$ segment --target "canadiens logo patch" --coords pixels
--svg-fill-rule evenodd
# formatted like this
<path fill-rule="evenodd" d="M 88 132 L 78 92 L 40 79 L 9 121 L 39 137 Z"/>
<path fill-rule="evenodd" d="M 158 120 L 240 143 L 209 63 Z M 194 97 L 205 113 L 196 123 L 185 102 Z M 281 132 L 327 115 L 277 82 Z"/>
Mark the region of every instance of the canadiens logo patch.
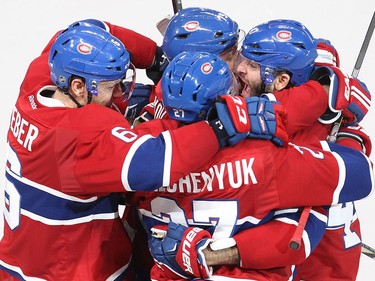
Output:
<path fill-rule="evenodd" d="M 82 54 L 91 54 L 92 48 L 92 46 L 86 43 L 80 43 L 77 47 L 78 52 Z"/>
<path fill-rule="evenodd" d="M 201 70 L 204 74 L 208 74 L 211 73 L 211 72 L 213 68 L 211 64 L 212 63 L 207 62 L 205 63 L 201 66 Z"/>
<path fill-rule="evenodd" d="M 183 26 L 186 31 L 194 31 L 198 29 L 199 27 L 199 22 L 197 21 L 190 21 L 188 22 Z"/>
<path fill-rule="evenodd" d="M 277 32 L 276 36 L 279 40 L 283 41 L 287 41 L 291 39 L 292 37 L 292 33 L 290 31 L 284 30 L 280 30 L 282 31 Z"/>

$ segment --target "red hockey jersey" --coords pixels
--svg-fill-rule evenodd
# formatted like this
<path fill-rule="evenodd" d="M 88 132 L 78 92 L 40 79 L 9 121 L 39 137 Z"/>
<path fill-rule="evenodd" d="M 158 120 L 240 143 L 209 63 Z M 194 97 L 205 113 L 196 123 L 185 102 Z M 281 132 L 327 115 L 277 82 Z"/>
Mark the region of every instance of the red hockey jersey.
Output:
<path fill-rule="evenodd" d="M 114 110 L 94 104 L 90 104 L 81 108 L 66 108 L 58 101 L 50 98 L 55 88 L 51 85 L 47 61 L 48 53 L 47 49 L 31 63 L 20 89 L 20 93 L 10 119 L 6 174 L 4 214 L 5 218 L 4 235 L 0 243 L 0 268 L 22 280 L 124 280 L 132 255 L 130 242 L 118 214 L 119 194 L 126 191 L 139 190 L 153 190 L 160 186 L 171 185 L 180 178 L 209 160 L 218 150 L 218 143 L 215 134 L 206 122 L 202 122 L 181 128 L 176 128 L 176 122 L 156 120 L 132 130 L 123 116 Z"/>
<path fill-rule="evenodd" d="M 145 197 L 139 202 L 138 206 L 148 230 L 154 225 L 171 221 L 188 226 L 198 226 L 210 230 L 214 239 L 231 237 L 247 229 L 261 225 L 274 217 L 276 209 L 296 206 L 313 205 L 318 206 L 331 204 L 335 202 L 343 202 L 349 199 L 353 200 L 367 196 L 373 188 L 373 180 L 371 170 L 371 165 L 367 158 L 359 152 L 333 144 L 322 142 L 324 150 L 299 146 L 291 144 L 286 148 L 279 148 L 267 141 L 247 140 L 231 148 L 225 148 L 216 155 L 209 164 L 181 179 L 172 186 L 162 188 L 154 193 L 155 198 Z M 363 164 L 363 171 L 369 171 L 365 174 L 352 171 L 359 163 Z M 354 178 L 366 181 L 361 183 L 356 182 L 356 187 L 352 186 Z M 365 187 L 362 194 L 358 188 L 358 184 Z M 248 276 L 249 272 L 244 270 L 244 276 Z"/>

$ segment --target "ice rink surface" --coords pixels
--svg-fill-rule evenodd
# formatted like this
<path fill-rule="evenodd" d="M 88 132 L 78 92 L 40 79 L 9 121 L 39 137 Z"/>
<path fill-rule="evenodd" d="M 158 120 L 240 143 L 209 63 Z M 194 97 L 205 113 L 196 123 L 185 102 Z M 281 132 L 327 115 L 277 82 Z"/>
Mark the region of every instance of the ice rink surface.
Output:
<path fill-rule="evenodd" d="M 1 0 L 0 21 L 1 25 L 0 38 L 0 78 L 1 84 L 0 163 L 5 164 L 6 135 L 11 111 L 18 94 L 19 87 L 28 66 L 32 59 L 38 55 L 51 36 L 58 30 L 77 20 L 88 18 L 97 18 L 132 29 L 153 39 L 160 45 L 162 38 L 155 26 L 158 21 L 168 14 L 173 14 L 171 0 L 141 0 L 105 1 L 93 0 L 89 1 L 81 0 L 77 1 L 69 0 L 64 1 L 46 0 Z M 314 36 L 329 39 L 339 51 L 342 69 L 348 73 L 352 71 L 372 16 L 375 10 L 375 0 L 345 0 L 285 1 L 273 0 L 265 1 L 233 0 L 229 1 L 199 0 L 183 0 L 183 7 L 199 6 L 216 9 L 225 13 L 238 22 L 239 26 L 247 32 L 253 26 L 272 19 L 292 19 L 300 21 L 311 31 Z M 363 242 L 375 248 L 375 194 L 356 204 L 361 222 Z M 375 36 L 374 34 L 358 77 L 366 83 L 370 92 L 375 93 Z M 357 280 L 362 281 L 375 280 L 375 261 L 363 255 Z M 374 140 L 375 138 L 375 108 L 373 106 L 362 123 Z M 143 71 L 137 74 L 138 82 L 150 83 Z M 0 236 L 2 233 L 3 222 L 1 217 L 0 222 Z M 4 172 L 1 172 L 1 183 L 4 179 Z M 375 160 L 375 151 L 370 158 Z"/>

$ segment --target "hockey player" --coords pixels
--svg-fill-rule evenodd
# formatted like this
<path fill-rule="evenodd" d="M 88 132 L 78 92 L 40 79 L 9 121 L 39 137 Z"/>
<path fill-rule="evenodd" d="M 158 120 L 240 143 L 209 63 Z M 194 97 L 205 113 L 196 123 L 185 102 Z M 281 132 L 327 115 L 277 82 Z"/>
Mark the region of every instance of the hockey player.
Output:
<path fill-rule="evenodd" d="M 177 54 L 186 51 L 201 51 L 215 54 L 227 62 L 231 70 L 235 70 L 238 54 L 238 43 L 240 31 L 237 23 L 228 16 L 221 12 L 212 9 L 196 7 L 190 7 L 181 10 L 172 17 L 166 29 L 162 45 L 162 50 L 170 62 Z M 134 118 L 140 114 L 135 124 L 156 118 L 168 118 L 162 103 L 162 97 L 160 84 L 155 87 L 149 85 L 137 86 L 143 89 L 143 98 L 139 97 L 137 106 L 127 109 L 126 117 Z M 152 103 L 147 104 L 149 100 L 151 94 Z M 143 104 L 145 107 L 142 109 L 138 106 Z M 140 91 L 138 95 L 142 95 Z"/>
<path fill-rule="evenodd" d="M 161 72 L 160 68 L 163 68 L 163 61 L 162 49 L 152 40 L 132 30 L 111 23 L 107 21 L 103 21 L 96 19 L 84 19 L 79 22 L 85 22 L 90 24 L 95 25 L 109 32 L 114 36 L 120 40 L 126 47 L 130 55 L 131 63 L 140 69 L 145 69 L 149 73 L 154 71 L 157 72 Z M 52 45 L 55 41 L 57 36 L 62 32 L 58 31 L 51 39 L 43 51 L 43 53 L 49 51 Z"/>
<path fill-rule="evenodd" d="M 325 234 L 317 247 L 308 258 L 307 260 L 296 266 L 297 275 L 293 280 L 336 280 L 355 281 L 358 273 L 361 254 L 361 233 L 360 224 L 354 202 L 346 202 L 348 203 L 334 205 L 330 207 L 328 225 Z M 359 99 L 350 106 L 353 109 L 357 108 L 356 112 L 354 116 L 346 110 L 344 122 L 346 122 L 337 134 L 337 138 L 340 142 L 353 147 L 353 138 L 358 150 L 362 150 L 367 156 L 370 156 L 372 147 L 370 138 L 358 123 L 366 114 L 370 106 L 370 96 L 361 94 L 359 86 L 358 91 Z M 318 50 L 320 54 L 314 65 L 321 66 L 340 67 L 340 61 L 338 53 L 330 41 L 322 39 L 318 39 Z M 338 114 L 328 110 L 320 121 L 331 123 L 329 116 L 337 117 Z M 313 268 L 320 268 L 320 271 L 313 270 Z M 332 130 L 329 137 L 332 138 Z M 355 118 L 356 122 L 352 122 Z"/>
<path fill-rule="evenodd" d="M 316 120 L 311 123 L 311 115 L 320 116 L 324 111 L 311 112 L 311 109 L 318 110 L 323 108 L 316 102 L 320 100 L 319 87 L 315 81 L 310 81 L 300 87 L 290 88 L 290 86 L 301 84 L 312 73 L 315 56 L 308 52 L 313 48 L 312 36 L 304 32 L 297 32 L 303 27 L 299 23 L 291 21 L 274 21 L 264 25 L 257 26 L 246 36 L 243 51 L 245 57 L 250 59 L 243 59 L 239 68 L 239 74 L 253 89 L 245 88 L 243 95 L 259 95 L 266 91 L 277 91 L 267 95 L 273 99 L 280 100 L 293 110 L 289 116 L 289 133 L 294 136 L 294 141 L 304 143 L 308 142 L 312 144 L 320 139 L 325 139 L 330 132 L 331 125 L 323 125 Z M 331 207 L 329 225 L 325 236 L 315 252 L 307 260 L 297 267 L 304 280 L 354 280 L 358 270 L 358 264 L 360 252 L 358 221 L 352 203 Z M 234 237 L 237 245 L 234 252 L 234 262 L 238 262 L 237 256 L 239 251 L 241 266 L 251 268 L 264 268 L 288 265 L 302 261 L 307 257 L 312 248 L 309 241 L 304 238 L 301 248 L 297 253 L 288 248 L 288 238 L 284 243 L 277 239 L 264 239 L 277 233 L 277 237 L 292 235 L 293 231 L 288 224 L 296 222 L 277 216 L 274 220 L 259 227 L 243 231 Z M 331 111 L 327 111 L 320 119 L 323 123 L 339 116 L 342 108 L 346 123 L 361 120 L 368 110 L 370 96 L 365 86 L 355 80 L 350 79 L 352 90 L 349 101 L 342 100 L 344 96 L 342 72 L 334 67 L 339 61 L 336 51 L 327 45 L 326 41 L 320 41 L 318 45 L 319 51 L 330 51 L 323 61 L 319 59 L 319 65 L 327 64 L 327 58 L 330 58 L 335 74 L 324 68 L 317 71 L 314 75 L 321 74 L 315 78 L 329 77 L 338 85 L 336 89 L 331 90 L 329 97 Z M 342 128 L 338 135 L 339 142 L 355 148 L 369 155 L 371 151 L 371 143 L 367 136 L 360 127 L 356 125 Z M 344 206 L 340 218 L 348 217 L 348 221 L 341 227 L 332 226 L 332 222 L 344 222 L 337 219 L 338 211 Z M 213 256 L 216 260 L 211 264 L 224 264 L 229 263 L 228 259 L 218 262 L 218 252 L 214 252 Z M 352 249 L 348 249 L 341 245 L 342 241 L 356 246 Z M 301 79 L 289 84 L 291 74 L 293 79 Z M 322 83 L 329 85 L 330 80 L 322 79 Z M 258 77 L 258 84 L 254 84 L 254 76 Z M 292 35 L 290 40 L 285 40 L 288 33 Z M 278 39 L 276 34 L 284 34 L 282 38 Z M 306 86 L 310 91 L 301 92 Z M 300 36 L 305 33 L 305 40 Z M 352 91 L 357 87 L 357 93 Z M 356 99 L 358 93 L 361 98 Z M 289 90 L 280 90 L 287 87 Z M 318 266 L 321 270 L 315 270 Z"/>
<path fill-rule="evenodd" d="M 208 52 L 217 55 L 227 63 L 231 71 L 235 70 L 238 52 L 237 51 L 240 32 L 238 24 L 227 15 L 219 11 L 211 9 L 198 7 L 190 7 L 181 10 L 172 17 L 166 29 L 163 40 L 162 49 L 170 62 L 175 56 L 184 51 L 197 51 Z"/>
<path fill-rule="evenodd" d="M 119 193 L 136 190 L 150 191 L 162 186 L 171 185 L 181 177 L 210 160 L 222 146 L 235 144 L 249 134 L 232 126 L 231 113 L 235 119 L 238 114 L 228 108 L 227 120 L 217 119 L 209 123 L 204 121 L 179 128 L 174 120 L 165 121 L 157 120 L 144 124 L 133 130 L 121 114 L 110 108 L 113 95 L 121 95 L 125 86 L 122 82 L 131 66 L 130 55 L 120 40 L 98 25 L 87 22 L 75 22 L 60 33 L 54 41 L 31 63 L 20 88 L 20 92 L 10 119 L 6 172 L 4 215 L 5 219 L 4 234 L 0 242 L 0 280 L 133 280 L 127 273 L 132 256 L 130 242 L 118 213 Z M 245 122 L 250 122 L 249 116 L 245 116 Z M 192 145 L 196 140 L 201 138 L 198 144 Z"/>
<path fill-rule="evenodd" d="M 336 88 L 331 87 L 329 94 L 329 110 L 320 116 L 319 108 L 315 105 L 317 97 L 309 93 L 303 94 L 291 91 L 289 95 L 280 90 L 307 82 L 312 85 L 317 82 L 307 81 L 312 73 L 314 66 L 314 57 L 308 51 L 306 40 L 303 41 L 298 31 L 303 26 L 299 23 L 290 21 L 273 21 L 258 26 L 251 30 L 245 38 L 241 53 L 241 62 L 238 67 L 238 74 L 247 84 L 243 92 L 244 96 L 273 92 L 267 95 L 270 99 L 280 101 L 288 111 L 288 125 L 287 130 L 292 142 L 297 143 L 312 143 L 318 140 L 326 139 L 331 133 L 332 125 L 342 114 L 344 118 L 344 124 L 337 136 L 340 142 L 364 152 L 369 156 L 371 152 L 371 143 L 367 135 L 358 124 L 367 112 L 370 104 L 370 95 L 365 85 L 356 79 L 346 76 L 339 68 L 339 59 L 336 51 L 327 40 L 318 40 L 318 50 L 320 54 L 315 65 L 330 65 L 319 69 L 313 75 L 315 79 L 326 85 L 333 84 Z M 297 272 L 303 280 L 356 280 L 361 252 L 361 238 L 357 214 L 353 202 L 346 203 L 332 206 L 329 211 L 329 219 L 326 234 L 317 248 L 307 260 L 297 267 Z M 245 253 L 253 253 L 257 243 L 249 244 L 240 251 L 242 257 L 248 256 L 246 266 L 253 267 L 263 266 Z M 258 237 L 255 228 L 253 233 L 245 238 L 255 241 L 254 237 Z M 350 88 L 348 93 L 345 88 L 347 81 Z M 317 114 L 319 118 L 311 120 Z M 345 93 L 351 94 L 346 98 Z M 333 130 L 334 136 L 338 132 Z"/>
<path fill-rule="evenodd" d="M 334 156 L 329 151 L 328 147 L 332 148 L 340 154 L 359 155 L 355 161 L 344 159 L 345 165 L 357 166 L 360 159 L 365 156 L 358 152 L 325 142 L 319 142 L 326 148 L 323 152 L 315 146 L 309 148 L 290 144 L 288 148 L 279 148 L 274 150 L 269 141 L 245 141 L 230 149 L 224 149 L 207 165 L 191 173 L 172 186 L 160 188 L 153 196 L 138 201 L 138 206 L 148 230 L 152 229 L 164 239 L 151 239 L 150 247 L 157 264 L 152 271 L 151 280 L 171 280 L 198 277 L 205 278 L 210 277 L 213 281 L 218 276 L 225 276 L 228 280 L 232 277 L 248 280 L 268 280 L 274 276 L 286 277 L 291 271 L 276 273 L 277 269 L 261 271 L 242 269 L 236 266 L 221 267 L 213 274 L 205 262 L 202 252 L 211 241 L 211 234 L 205 230 L 193 228 L 197 226 L 211 231 L 215 244 L 210 245 L 213 249 L 230 248 L 235 245 L 232 239 L 227 239 L 255 226 L 259 227 L 273 218 L 276 209 L 307 205 L 323 205 L 331 203 L 333 193 L 329 183 L 338 183 L 338 167 Z M 174 58 L 167 68 L 161 81 L 163 90 L 163 101 L 171 118 L 188 124 L 205 118 L 208 113 L 209 106 L 219 93 L 230 93 L 230 83 L 223 84 L 223 79 L 231 80 L 228 67 L 223 61 L 211 54 L 205 53 L 181 53 Z M 270 100 L 260 99 L 247 105 L 250 112 L 262 109 L 267 110 Z M 340 189 L 340 195 L 333 200 L 359 199 L 357 192 L 350 193 L 346 186 Z M 312 219 L 319 225 L 325 228 L 324 215 L 315 212 Z M 168 232 L 160 230 L 159 223 L 167 224 L 171 221 L 186 227 L 172 225 Z M 239 104 L 240 97 L 222 97 L 226 103 Z M 371 165 L 366 161 L 367 178 L 372 182 Z M 283 177 L 292 169 L 297 176 Z M 219 115 L 221 111 L 220 103 L 216 103 L 216 109 Z M 314 187 L 306 188 L 307 183 L 314 183 Z M 313 196 L 318 192 L 323 192 L 322 196 Z M 350 178 L 342 181 L 349 185 Z M 322 179 L 322 185 L 316 183 Z M 310 229 L 312 236 L 315 229 Z M 347 171 L 355 172 L 348 167 Z M 204 71 L 210 69 L 209 74 Z M 277 199 L 273 198 L 276 192 Z"/>

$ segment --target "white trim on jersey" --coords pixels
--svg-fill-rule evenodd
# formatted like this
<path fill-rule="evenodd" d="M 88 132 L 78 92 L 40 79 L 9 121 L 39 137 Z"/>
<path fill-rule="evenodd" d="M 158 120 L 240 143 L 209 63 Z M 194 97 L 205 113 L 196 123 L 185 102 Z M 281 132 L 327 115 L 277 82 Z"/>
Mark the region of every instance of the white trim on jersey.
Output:
<path fill-rule="evenodd" d="M 128 177 L 129 167 L 133 158 L 139 147 L 149 139 L 152 138 L 152 135 L 146 135 L 142 136 L 133 143 L 128 152 L 125 158 L 122 168 L 121 177 L 122 183 L 126 191 L 133 191 L 129 184 Z"/>
<path fill-rule="evenodd" d="M 17 273 L 25 280 L 30 281 L 46 281 L 46 279 L 43 279 L 35 277 L 30 277 L 25 275 L 21 269 L 21 268 L 8 264 L 1 260 L 0 261 L 0 265 Z"/>
<path fill-rule="evenodd" d="M 95 202 L 98 198 L 99 197 L 95 196 L 85 199 L 69 195 L 51 188 L 41 184 L 35 182 L 28 179 L 24 177 L 21 177 L 15 173 L 7 167 L 6 168 L 6 172 L 11 176 L 20 182 L 37 189 L 52 195 L 63 199 L 81 203 L 88 203 Z"/>
<path fill-rule="evenodd" d="M 346 177 L 346 168 L 345 164 L 343 160 L 339 155 L 338 153 L 331 151 L 330 147 L 326 141 L 320 141 L 323 150 L 326 151 L 330 151 L 337 161 L 338 166 L 340 171 L 339 176 L 339 180 L 337 186 L 334 191 L 332 200 L 331 205 L 336 204 L 339 202 L 339 197 L 342 190 L 343 189 Z"/>

